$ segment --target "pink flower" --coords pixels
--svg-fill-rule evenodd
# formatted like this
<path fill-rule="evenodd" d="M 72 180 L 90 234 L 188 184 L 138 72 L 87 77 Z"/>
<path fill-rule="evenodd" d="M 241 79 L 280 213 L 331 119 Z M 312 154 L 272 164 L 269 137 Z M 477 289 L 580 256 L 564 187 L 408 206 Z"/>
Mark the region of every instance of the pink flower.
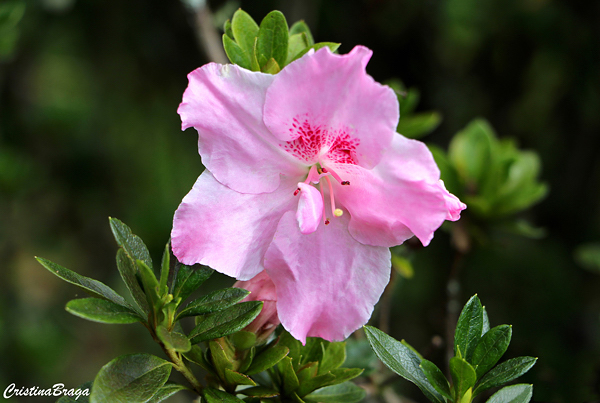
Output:
<path fill-rule="evenodd" d="M 265 269 L 276 286 L 278 315 L 284 327 L 295 337 L 305 343 L 306 336 L 317 336 L 330 340 L 342 340 L 368 320 L 389 279 L 390 271 L 390 248 L 415 235 L 426 246 L 445 219 L 455 220 L 465 206 L 439 185 L 439 171 L 426 145 L 395 133 L 399 115 L 397 98 L 390 88 L 377 83 L 364 72 L 372 51 L 358 45 L 348 55 L 334 55 L 326 48 L 308 54 L 287 66 L 277 76 L 249 71 L 234 65 L 208 64 L 192 72 L 179 109 L 183 129 L 193 127 L 199 132 L 199 152 L 206 168 L 175 213 L 172 235 L 173 252 L 183 264 L 201 263 L 240 280 L 250 279 Z"/>

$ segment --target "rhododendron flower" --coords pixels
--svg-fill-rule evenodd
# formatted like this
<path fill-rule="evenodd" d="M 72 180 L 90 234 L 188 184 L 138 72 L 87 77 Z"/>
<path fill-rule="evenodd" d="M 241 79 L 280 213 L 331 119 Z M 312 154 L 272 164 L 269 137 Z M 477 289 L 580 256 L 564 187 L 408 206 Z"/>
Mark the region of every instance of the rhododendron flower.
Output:
<path fill-rule="evenodd" d="M 429 244 L 436 229 L 447 219 L 456 220 L 465 205 L 445 190 L 432 155 L 424 144 L 395 133 L 399 117 L 398 102 L 393 90 L 374 81 L 364 70 L 372 52 L 358 45 L 348 55 L 335 55 L 327 48 L 308 54 L 287 66 L 276 75 L 253 72 L 234 65 L 208 64 L 192 72 L 179 109 L 183 129 L 193 127 L 199 132 L 199 153 L 206 168 L 175 213 L 172 235 L 173 252 L 183 264 L 200 263 L 240 280 L 249 280 L 265 269 L 276 286 L 278 315 L 285 329 L 304 343 L 307 336 L 316 336 L 331 340 L 342 340 L 368 320 L 390 277 L 390 247 L 400 244 L 414 235 L 425 245 Z"/>

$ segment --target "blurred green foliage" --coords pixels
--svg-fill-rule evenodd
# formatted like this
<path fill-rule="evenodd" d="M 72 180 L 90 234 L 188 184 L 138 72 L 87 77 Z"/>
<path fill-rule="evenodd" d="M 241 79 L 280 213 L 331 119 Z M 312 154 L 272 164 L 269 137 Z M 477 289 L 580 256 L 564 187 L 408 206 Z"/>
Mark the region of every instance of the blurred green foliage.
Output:
<path fill-rule="evenodd" d="M 42 386 L 62 382 L 71 388 L 90 380 L 106 362 L 117 355 L 145 351 L 159 354 L 135 325 L 108 329 L 65 314 L 63 305 L 77 293 L 39 268 L 32 256 L 41 255 L 109 284 L 116 284 L 113 239 L 105 223 L 108 216 L 122 217 L 146 242 L 156 261 L 170 232 L 172 214 L 202 169 L 193 130 L 182 134 L 176 110 L 187 83 L 186 74 L 207 62 L 196 40 L 192 14 L 180 3 L 154 0 L 121 2 L 8 0 L 0 4 L 0 257 L 0 385 Z M 600 275 L 581 266 L 593 258 L 578 246 L 600 241 L 600 31 L 598 2 L 546 0 L 449 0 L 442 2 L 417 2 L 405 0 L 243 0 L 237 3 L 258 22 L 271 10 L 280 9 L 289 21 L 306 20 L 316 41 L 341 42 L 340 54 L 360 43 L 375 50 L 367 71 L 378 81 L 398 78 L 421 93 L 415 114 L 433 110 L 443 115 L 443 122 L 424 140 L 446 151 L 454 134 L 466 127 L 476 116 L 484 117 L 496 131 L 500 143 L 512 148 L 506 137 L 514 138 L 521 149 L 536 151 L 542 165 L 540 179 L 551 191 L 543 202 L 515 216 L 545 229 L 545 238 L 533 239 L 495 228 L 481 227 L 488 242 L 475 248 L 462 260 L 462 300 L 477 292 L 489 305 L 491 318 L 514 325 L 514 338 L 508 352 L 511 356 L 530 355 L 539 357 L 538 364 L 522 380 L 535 385 L 535 401 L 570 402 L 594 401 L 600 399 Z M 439 231 L 429 248 L 410 250 L 411 279 L 401 278 L 393 284 L 390 335 L 405 338 L 432 361 L 443 362 L 443 351 L 435 335 L 444 335 L 445 287 L 453 256 L 447 232 Z M 419 394 L 397 381 L 392 388 L 418 401 Z M 234 3 L 223 1 L 209 2 L 214 11 Z M 474 218 L 477 203 L 463 214 Z M 217 277 L 210 280 L 229 285 L 229 280 Z"/>

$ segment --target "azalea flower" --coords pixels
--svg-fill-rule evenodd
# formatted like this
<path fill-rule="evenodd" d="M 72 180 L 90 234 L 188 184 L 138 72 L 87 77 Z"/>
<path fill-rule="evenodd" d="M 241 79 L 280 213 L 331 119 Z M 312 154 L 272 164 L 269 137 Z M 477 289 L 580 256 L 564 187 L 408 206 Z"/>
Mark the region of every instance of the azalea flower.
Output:
<path fill-rule="evenodd" d="M 188 74 L 189 83 L 178 110 L 184 130 L 192 126 L 199 132 L 199 152 L 206 170 L 202 173 L 175 213 L 172 235 L 173 252 L 183 264 L 201 263 L 239 280 L 249 280 L 264 270 L 276 286 L 278 316 L 285 328 L 296 338 L 304 343 L 307 336 L 317 336 L 329 340 L 343 340 L 368 320 L 390 277 L 390 249 L 415 235 L 426 246 L 445 219 L 456 220 L 466 206 L 447 191 L 441 182 L 438 168 L 425 144 L 394 133 L 399 117 L 399 106 L 393 90 L 374 81 L 364 70 L 373 52 L 358 45 L 348 55 L 335 55 L 327 48 L 309 53 L 273 75 L 250 71 L 235 65 L 208 64 Z"/>

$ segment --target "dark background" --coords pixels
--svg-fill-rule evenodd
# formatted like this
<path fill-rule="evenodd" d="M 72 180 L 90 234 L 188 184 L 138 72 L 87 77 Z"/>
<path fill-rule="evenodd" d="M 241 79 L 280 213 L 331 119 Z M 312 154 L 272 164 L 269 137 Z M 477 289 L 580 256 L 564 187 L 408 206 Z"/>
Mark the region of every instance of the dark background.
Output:
<path fill-rule="evenodd" d="M 100 367 L 119 354 L 148 351 L 161 355 L 141 325 L 108 326 L 87 322 L 63 311 L 65 302 L 84 293 L 48 273 L 32 257 L 42 256 L 122 291 L 114 260 L 116 249 L 108 224 L 109 215 L 120 218 L 145 240 L 157 262 L 169 236 L 173 211 L 203 169 L 196 148 L 197 136 L 192 130 L 182 133 L 176 109 L 187 84 L 186 74 L 208 61 L 196 37 L 193 14 L 182 2 L 153 0 L 113 2 L 62 0 L 27 1 L 23 19 L 0 33 L 0 295 L 0 390 L 7 385 L 48 387 L 60 381 L 70 388 L 92 379 Z M 549 197 L 521 215 L 547 232 L 545 238 L 534 240 L 493 230 L 465 259 L 461 272 L 460 304 L 477 292 L 489 313 L 492 325 L 513 324 L 513 341 L 505 357 L 528 355 L 539 357 L 538 363 L 521 381 L 533 383 L 535 402 L 591 402 L 600 400 L 600 271 L 585 270 L 574 257 L 581 244 L 600 241 L 600 1 L 508 0 L 292 0 L 272 1 L 210 2 L 219 26 L 240 6 L 259 21 L 272 9 L 281 9 L 290 23 L 302 18 L 308 22 L 317 41 L 341 42 L 340 54 L 361 43 L 375 51 L 367 70 L 378 82 L 397 77 L 422 91 L 419 110 L 438 110 L 444 117 L 442 125 L 424 140 L 445 149 L 453 135 L 475 117 L 485 117 L 502 137 L 514 137 L 522 148 L 538 151 L 543 165 L 541 180 L 550 185 Z M 430 247 L 413 253 L 415 277 L 395 283 L 391 309 L 391 335 L 406 340 L 442 366 L 444 354 L 430 342 L 444 333 L 446 284 L 452 259 L 447 232 L 439 231 Z M 391 386 L 417 402 L 426 401 L 413 385 L 401 380 Z M 217 278 L 212 282 L 231 284 L 227 279 Z M 7 31 L 16 38 L 11 46 Z"/>

